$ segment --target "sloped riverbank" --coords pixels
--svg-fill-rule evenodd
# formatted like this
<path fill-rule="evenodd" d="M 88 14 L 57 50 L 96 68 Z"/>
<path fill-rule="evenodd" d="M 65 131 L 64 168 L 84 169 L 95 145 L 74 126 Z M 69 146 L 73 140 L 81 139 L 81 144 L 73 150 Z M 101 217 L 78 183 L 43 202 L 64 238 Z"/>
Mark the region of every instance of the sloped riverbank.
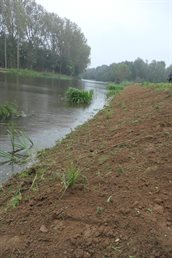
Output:
<path fill-rule="evenodd" d="M 160 92 L 134 85 L 128 87 L 110 103 L 108 107 L 101 111 L 91 120 L 70 134 L 58 145 L 40 154 L 40 162 L 28 171 L 11 179 L 1 190 L 0 197 L 0 257 L 58 257 L 62 258 L 81 257 L 136 257 L 172 257 L 172 151 L 172 121 L 171 117 L 172 105 L 172 91 Z M 64 176 L 71 167 L 80 172 L 80 179 L 74 183 L 72 187 L 68 187 L 62 196 Z"/>

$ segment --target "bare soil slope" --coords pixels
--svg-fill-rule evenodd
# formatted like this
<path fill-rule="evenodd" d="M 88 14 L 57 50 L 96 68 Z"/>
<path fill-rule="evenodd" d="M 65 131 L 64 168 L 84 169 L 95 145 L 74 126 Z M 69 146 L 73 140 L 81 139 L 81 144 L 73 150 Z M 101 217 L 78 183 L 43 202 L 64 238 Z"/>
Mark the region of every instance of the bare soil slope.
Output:
<path fill-rule="evenodd" d="M 40 163 L 29 171 L 30 177 L 23 178 L 18 176 L 7 183 L 0 195 L 0 254 L 0 258 L 14 257 L 79 258 L 83 257 L 100 258 L 125 257 L 131 258 L 172 257 L 172 91 L 160 92 L 134 85 L 127 88 L 111 102 L 110 106 L 100 113 L 93 119 L 71 134 L 58 146 L 42 154 Z M 59 174 L 65 172 L 71 165 L 71 161 L 80 171 L 88 183 L 82 182 L 67 190 L 63 197 L 59 199 L 62 186 L 59 179 Z M 5 210 L 3 208 L 9 206 L 16 189 L 20 189 L 22 199 L 18 208 Z M 29 189 L 37 172 L 39 180 L 35 179 L 34 186 L 35 191 Z"/>

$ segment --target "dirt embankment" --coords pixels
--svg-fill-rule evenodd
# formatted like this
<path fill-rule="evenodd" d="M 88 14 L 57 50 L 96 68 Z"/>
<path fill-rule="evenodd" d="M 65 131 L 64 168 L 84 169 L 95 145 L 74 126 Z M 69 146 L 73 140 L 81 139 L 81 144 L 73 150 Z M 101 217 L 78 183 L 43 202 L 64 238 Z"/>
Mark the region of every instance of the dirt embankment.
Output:
<path fill-rule="evenodd" d="M 13 186 L 9 184 L 2 191 L 0 197 L 1 211 L 0 224 L 0 257 L 40 257 L 79 258 L 83 257 L 100 258 L 125 257 L 132 258 L 165 257 L 172 257 L 172 92 L 158 92 L 136 86 L 130 86 L 112 101 L 111 105 L 86 124 L 74 132 L 63 141 L 60 146 L 46 152 L 42 155 L 40 164 L 30 170 L 30 179 L 22 177 L 13 180 Z M 87 182 L 78 184 L 66 191 L 63 197 L 59 199 L 61 186 L 59 175 L 67 170 L 72 163 L 80 170 Z M 11 197 L 16 193 L 14 186 L 20 189 L 22 200 L 17 208 L 4 211 L 4 207 L 12 201 Z M 31 183 L 35 191 L 30 191 Z"/>

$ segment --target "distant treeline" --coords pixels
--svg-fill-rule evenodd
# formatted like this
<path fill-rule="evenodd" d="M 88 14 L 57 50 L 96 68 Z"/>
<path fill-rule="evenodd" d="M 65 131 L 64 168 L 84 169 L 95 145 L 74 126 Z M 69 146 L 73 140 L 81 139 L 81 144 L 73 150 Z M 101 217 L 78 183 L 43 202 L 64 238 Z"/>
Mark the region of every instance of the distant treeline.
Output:
<path fill-rule="evenodd" d="M 172 71 L 172 65 L 167 68 L 166 67 L 165 62 L 161 61 L 152 61 L 151 63 L 145 62 L 140 58 L 138 58 L 133 62 L 126 61 L 124 62 L 118 63 L 114 63 L 108 66 L 107 65 L 103 65 L 96 68 L 91 68 L 87 70 L 82 74 L 82 78 L 100 81 L 109 81 L 113 82 L 118 83 L 125 81 L 141 82 L 145 81 L 154 82 L 163 82 L 167 81 L 169 73 Z"/>
<path fill-rule="evenodd" d="M 24 68 L 33 69 L 41 71 L 52 71 L 72 75 L 77 75 L 84 71 L 89 63 L 90 48 L 87 44 L 87 41 L 84 35 L 76 24 L 65 18 L 61 18 L 57 15 L 53 13 L 48 13 L 42 6 L 37 4 L 34 0 L 0 0 L 0 67 L 11 68 Z"/>

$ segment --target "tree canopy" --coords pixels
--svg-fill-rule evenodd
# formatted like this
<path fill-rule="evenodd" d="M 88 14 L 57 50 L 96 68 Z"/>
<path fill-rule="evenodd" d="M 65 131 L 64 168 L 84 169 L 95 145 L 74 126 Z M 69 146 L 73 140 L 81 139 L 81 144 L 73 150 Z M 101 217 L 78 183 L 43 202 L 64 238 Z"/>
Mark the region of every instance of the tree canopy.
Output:
<path fill-rule="evenodd" d="M 57 14 L 47 12 L 44 8 L 33 0 L 0 0 L 0 67 L 11 68 L 28 68 L 43 71 L 52 71 L 72 75 L 78 75 L 86 68 L 90 61 L 89 57 L 90 55 L 90 48 L 87 44 L 87 40 L 79 27 L 68 19 L 59 17 Z"/>
<path fill-rule="evenodd" d="M 111 81 L 117 83 L 119 83 L 125 81 L 144 82 L 142 81 L 157 82 L 162 82 L 167 81 L 168 75 L 172 70 L 172 66 L 166 67 L 165 63 L 162 61 L 157 61 L 153 60 L 151 63 L 145 62 L 140 58 L 138 58 L 133 62 L 128 62 L 128 61 L 117 63 L 113 63 L 109 66 L 105 65 L 100 66 L 96 68 L 92 68 L 85 70 L 87 71 L 82 74 L 83 79 L 89 79 L 101 81 Z"/>

